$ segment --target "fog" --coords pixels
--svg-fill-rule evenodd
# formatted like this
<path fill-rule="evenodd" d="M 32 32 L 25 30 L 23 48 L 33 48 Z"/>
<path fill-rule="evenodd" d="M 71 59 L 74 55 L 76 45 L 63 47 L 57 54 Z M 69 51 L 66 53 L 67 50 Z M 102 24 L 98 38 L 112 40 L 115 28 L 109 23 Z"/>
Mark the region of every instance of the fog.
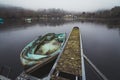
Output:
<path fill-rule="evenodd" d="M 120 0 L 0 0 L 0 4 L 3 5 L 10 5 L 20 7 L 31 9 L 37 10 L 40 9 L 56 8 L 65 9 L 63 10 L 72 11 L 95 11 L 105 9 L 109 9 L 115 6 L 120 6 Z"/>

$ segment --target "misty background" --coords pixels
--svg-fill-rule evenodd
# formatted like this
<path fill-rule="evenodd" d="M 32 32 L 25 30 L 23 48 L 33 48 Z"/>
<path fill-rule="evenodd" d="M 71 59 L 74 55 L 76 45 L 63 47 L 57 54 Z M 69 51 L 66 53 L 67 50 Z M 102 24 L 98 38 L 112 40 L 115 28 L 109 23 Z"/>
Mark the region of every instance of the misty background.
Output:
<path fill-rule="evenodd" d="M 63 9 L 69 11 L 81 12 L 85 11 L 86 12 L 91 12 L 104 9 L 110 9 L 114 7 L 115 6 L 120 6 L 120 0 L 0 0 L 0 5 L 6 5 L 20 7 L 28 9 L 36 10 L 41 9 L 45 9 L 54 8 L 58 9 L 56 8 Z"/>

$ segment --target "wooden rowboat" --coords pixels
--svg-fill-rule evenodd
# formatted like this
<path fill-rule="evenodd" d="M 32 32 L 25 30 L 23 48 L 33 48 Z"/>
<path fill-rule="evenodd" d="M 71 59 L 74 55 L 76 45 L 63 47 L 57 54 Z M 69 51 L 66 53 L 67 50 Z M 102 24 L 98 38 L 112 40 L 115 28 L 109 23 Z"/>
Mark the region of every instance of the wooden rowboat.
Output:
<path fill-rule="evenodd" d="M 66 34 L 64 33 L 57 34 L 53 33 L 49 33 L 43 36 L 41 36 L 29 43 L 22 51 L 20 55 L 20 59 L 23 66 L 33 66 L 37 64 L 41 64 L 41 65 L 49 62 L 56 58 L 57 56 L 60 52 L 65 42 L 66 38 Z"/>

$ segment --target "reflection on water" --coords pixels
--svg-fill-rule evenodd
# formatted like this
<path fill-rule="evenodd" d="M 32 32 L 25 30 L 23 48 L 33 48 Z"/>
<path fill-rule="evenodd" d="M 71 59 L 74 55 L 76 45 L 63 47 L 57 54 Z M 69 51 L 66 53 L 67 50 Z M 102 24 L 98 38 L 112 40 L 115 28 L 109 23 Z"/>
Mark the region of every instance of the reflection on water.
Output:
<path fill-rule="evenodd" d="M 3 29 L 8 29 L 15 28 L 24 27 L 24 28 L 34 25 L 39 24 L 41 26 L 49 26 L 56 27 L 57 25 L 57 27 L 68 23 L 72 23 L 77 22 L 83 23 L 86 22 L 84 23 L 89 22 L 87 23 L 91 22 L 89 23 L 103 24 L 107 25 L 108 28 L 120 28 L 120 20 L 79 20 L 73 21 L 69 20 L 71 21 L 59 20 L 45 20 L 33 21 L 30 23 L 24 21 L 11 19 L 9 20 L 10 19 L 6 20 L 5 20 L 4 24 L 0 24 L 0 28 L 1 26 L 0 30 Z"/>
<path fill-rule="evenodd" d="M 113 23 L 109 21 L 108 22 L 102 21 L 89 21 L 91 22 L 85 21 L 43 21 L 28 23 L 11 20 L 12 21 L 7 21 L 3 24 L 0 24 L 0 65 L 6 65 L 11 67 L 12 69 L 10 76 L 11 78 L 15 78 L 18 75 L 23 71 L 23 68 L 20 62 L 19 56 L 21 51 L 27 44 L 38 36 L 41 35 L 43 35 L 49 32 L 60 33 L 65 32 L 68 34 L 74 26 L 79 26 L 81 30 L 83 42 L 84 52 L 97 67 L 111 80 L 115 80 L 120 79 L 120 75 L 119 77 L 120 72 L 118 71 L 120 68 L 120 63 L 119 65 L 120 58 L 119 60 L 120 54 L 120 42 L 119 44 L 120 38 L 120 28 L 119 21 L 113 22 Z M 87 80 L 91 80 L 92 79 L 89 71 L 87 68 L 87 76 L 90 78 Z"/>
<path fill-rule="evenodd" d="M 17 20 L 7 20 L 3 23 L 5 24 L 0 24 L 1 29 L 7 29 L 11 28 L 9 29 L 13 28 L 26 27 L 27 27 L 38 24 L 41 26 L 50 26 L 54 27 L 62 25 L 66 23 L 71 23 L 72 21 L 56 20 L 46 20 L 32 21 L 31 23 L 23 21 Z"/>

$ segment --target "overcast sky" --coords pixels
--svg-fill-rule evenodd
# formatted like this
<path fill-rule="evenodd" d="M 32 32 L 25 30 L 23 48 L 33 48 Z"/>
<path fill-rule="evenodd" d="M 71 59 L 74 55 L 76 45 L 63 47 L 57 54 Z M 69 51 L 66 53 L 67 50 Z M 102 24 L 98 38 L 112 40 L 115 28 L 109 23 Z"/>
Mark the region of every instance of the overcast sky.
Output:
<path fill-rule="evenodd" d="M 120 0 L 0 0 L 0 4 L 10 5 L 15 6 L 26 8 L 35 9 L 35 10 L 42 9 L 54 8 L 58 8 L 69 11 L 94 11 L 104 9 L 109 9 L 115 6 L 120 6 Z"/>

